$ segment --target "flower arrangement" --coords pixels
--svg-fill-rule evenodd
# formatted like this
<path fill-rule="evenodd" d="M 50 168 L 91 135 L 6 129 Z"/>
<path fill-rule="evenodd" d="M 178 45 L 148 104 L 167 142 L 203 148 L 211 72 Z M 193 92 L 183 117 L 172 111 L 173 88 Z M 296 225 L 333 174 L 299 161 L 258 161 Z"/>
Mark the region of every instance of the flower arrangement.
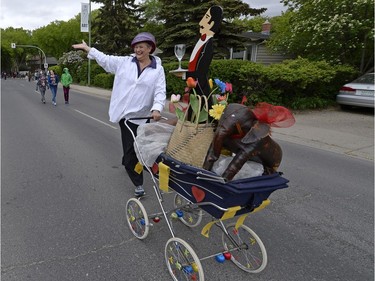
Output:
<path fill-rule="evenodd" d="M 186 85 L 185 92 L 182 102 L 180 102 L 181 98 L 181 94 L 172 94 L 169 109 L 171 113 L 175 113 L 179 120 L 184 120 L 186 112 L 190 104 L 192 111 L 191 117 L 189 121 L 194 123 L 198 123 L 205 122 L 211 115 L 212 121 L 219 120 L 225 108 L 228 103 L 228 96 L 232 91 L 232 84 L 224 82 L 218 79 L 209 79 L 209 83 L 211 91 L 207 98 L 209 99 L 212 98 L 213 103 L 212 108 L 208 110 L 204 107 L 199 109 L 199 103 L 197 95 L 195 88 L 197 83 L 192 77 L 188 77 L 186 81 Z"/>

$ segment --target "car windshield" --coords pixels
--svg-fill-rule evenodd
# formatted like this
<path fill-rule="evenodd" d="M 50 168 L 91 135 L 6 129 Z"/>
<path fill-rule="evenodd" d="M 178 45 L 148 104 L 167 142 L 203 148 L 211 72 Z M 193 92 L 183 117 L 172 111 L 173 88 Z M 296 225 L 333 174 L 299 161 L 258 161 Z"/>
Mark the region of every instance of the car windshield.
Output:
<path fill-rule="evenodd" d="M 359 83 L 370 84 L 374 84 L 374 73 L 369 73 L 367 74 L 366 74 L 358 78 L 351 83 Z"/>

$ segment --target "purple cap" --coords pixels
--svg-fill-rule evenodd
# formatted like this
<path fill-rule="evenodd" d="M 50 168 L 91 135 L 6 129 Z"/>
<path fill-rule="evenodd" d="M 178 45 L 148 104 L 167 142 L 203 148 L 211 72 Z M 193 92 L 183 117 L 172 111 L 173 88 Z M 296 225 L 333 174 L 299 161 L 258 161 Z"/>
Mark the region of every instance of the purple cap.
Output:
<path fill-rule="evenodd" d="M 152 47 L 151 49 L 151 53 L 153 53 L 155 51 L 156 47 L 156 43 L 155 38 L 151 33 L 147 32 L 142 32 L 135 36 L 131 43 L 131 47 L 134 48 L 134 45 L 138 43 L 145 42 L 149 43 Z"/>

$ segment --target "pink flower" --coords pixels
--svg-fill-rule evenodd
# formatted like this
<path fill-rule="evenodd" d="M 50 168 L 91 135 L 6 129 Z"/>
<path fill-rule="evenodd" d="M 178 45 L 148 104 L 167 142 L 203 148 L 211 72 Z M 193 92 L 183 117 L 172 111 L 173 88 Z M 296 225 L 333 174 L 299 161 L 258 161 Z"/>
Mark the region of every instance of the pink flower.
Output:
<path fill-rule="evenodd" d="M 233 89 L 232 91 L 232 84 L 230 83 L 226 83 L 225 86 L 226 84 L 225 91 L 228 92 L 232 93 Z"/>
<path fill-rule="evenodd" d="M 181 97 L 181 95 L 180 94 L 174 95 L 176 94 L 172 94 L 171 97 L 171 101 L 172 103 L 176 103 L 180 101 Z"/>
<path fill-rule="evenodd" d="M 222 101 L 226 100 L 226 95 L 219 95 L 218 94 L 217 99 L 219 102 Z"/>

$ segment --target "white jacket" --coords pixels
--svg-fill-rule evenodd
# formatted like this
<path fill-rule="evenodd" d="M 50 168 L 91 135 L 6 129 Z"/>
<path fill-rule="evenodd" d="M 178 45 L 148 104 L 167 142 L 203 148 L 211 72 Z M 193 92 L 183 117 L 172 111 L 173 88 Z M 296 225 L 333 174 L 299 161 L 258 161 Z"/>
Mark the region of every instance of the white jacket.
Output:
<path fill-rule="evenodd" d="M 160 58 L 154 56 L 156 60 L 156 69 L 149 67 L 145 68 L 138 78 L 138 71 L 137 64 L 131 61 L 135 55 L 125 56 L 117 56 L 107 55 L 92 47 L 88 55 L 88 59 L 95 59 L 100 66 L 108 72 L 115 74 L 109 109 L 109 113 L 110 121 L 114 123 L 119 122 L 122 118 L 147 117 L 151 115 L 150 112 L 154 110 L 162 111 L 164 107 L 166 98 L 166 83 L 164 71 Z M 137 124 L 141 124 L 146 122 L 146 120 L 132 120 L 131 122 Z"/>

